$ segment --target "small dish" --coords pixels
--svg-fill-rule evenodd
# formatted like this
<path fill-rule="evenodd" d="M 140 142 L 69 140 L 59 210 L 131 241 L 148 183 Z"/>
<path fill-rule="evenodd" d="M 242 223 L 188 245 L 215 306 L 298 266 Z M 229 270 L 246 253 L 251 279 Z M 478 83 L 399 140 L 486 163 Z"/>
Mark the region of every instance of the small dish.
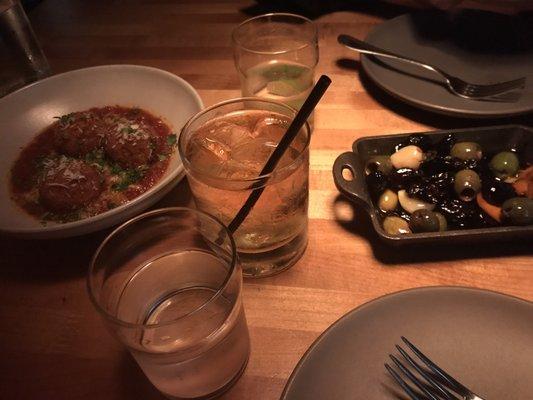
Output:
<path fill-rule="evenodd" d="M 390 154 L 394 152 L 394 146 L 413 133 L 378 136 L 360 138 L 353 143 L 353 151 L 344 153 L 338 156 L 333 167 L 333 175 L 336 186 L 341 193 L 368 212 L 375 230 L 381 239 L 390 244 L 395 245 L 430 243 L 450 243 L 514 239 L 524 239 L 533 237 L 533 226 L 504 226 L 474 229 L 452 230 L 442 232 L 418 233 L 399 235 L 390 235 L 383 230 L 379 213 L 372 201 L 365 180 L 364 167 L 368 159 L 372 156 L 382 154 Z M 530 142 L 533 138 L 533 130 L 523 126 L 514 125 L 427 132 L 416 132 L 426 134 L 434 143 L 451 134 L 461 141 L 476 141 L 489 152 L 496 152 L 512 140 Z M 343 175 L 343 171 L 347 169 L 353 176 L 353 180 L 347 180 Z"/>
<path fill-rule="evenodd" d="M 188 119 L 203 108 L 202 100 L 192 86 L 182 79 L 168 72 L 150 67 L 130 65 L 108 65 L 76 70 L 53 76 L 25 87 L 0 99 L 0 147 L 2 154 L 0 161 L 0 232 L 19 237 L 44 239 L 74 236 L 88 233 L 109 227 L 124 221 L 150 206 L 171 190 L 184 175 L 184 168 L 177 151 L 172 156 L 168 167 L 162 178 L 146 192 L 125 204 L 95 216 L 77 221 L 65 223 L 47 223 L 45 227 L 39 221 L 22 210 L 11 198 L 9 183 L 11 168 L 21 149 L 53 121 L 53 117 L 96 107 L 120 105 L 126 107 L 139 107 L 160 118 L 177 134 Z"/>

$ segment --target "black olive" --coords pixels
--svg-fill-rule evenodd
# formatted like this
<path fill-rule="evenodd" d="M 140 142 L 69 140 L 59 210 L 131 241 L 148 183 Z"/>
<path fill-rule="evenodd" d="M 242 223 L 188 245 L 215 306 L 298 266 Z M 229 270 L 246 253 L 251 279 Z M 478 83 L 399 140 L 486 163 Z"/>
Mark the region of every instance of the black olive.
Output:
<path fill-rule="evenodd" d="M 412 145 L 419 147 L 424 152 L 428 151 L 432 145 L 431 141 L 427 135 L 421 134 L 411 134 L 407 139 L 403 141 L 395 147 L 396 152 L 397 151 L 402 148 L 407 146 Z"/>
<path fill-rule="evenodd" d="M 442 172 L 429 177 L 423 178 L 420 182 L 416 182 L 409 186 L 407 190 L 409 195 L 413 197 L 417 197 L 424 201 L 436 204 L 450 198 L 453 186 L 454 178 L 452 174 L 447 172 Z"/>
<path fill-rule="evenodd" d="M 471 159 L 463 161 L 463 169 L 468 169 L 473 170 L 477 172 L 481 171 L 482 167 L 482 161 L 480 160 L 474 159 Z"/>
<path fill-rule="evenodd" d="M 482 195 L 485 200 L 491 204 L 499 206 L 508 199 L 512 198 L 517 196 L 513 186 L 495 177 L 490 173 L 485 172 L 481 177 L 482 185 L 481 189 Z"/>
<path fill-rule="evenodd" d="M 480 220 L 480 213 L 481 211 L 476 203 L 468 203 L 455 199 L 447 200 L 437 206 L 439 211 L 441 212 L 448 222 L 450 226 L 461 228 L 476 228 L 482 226 L 482 222 Z"/>
<path fill-rule="evenodd" d="M 439 155 L 444 156 L 449 155 L 450 151 L 454 144 L 455 144 L 456 140 L 452 134 L 449 134 L 435 145 L 434 148 L 437 152 Z"/>
<path fill-rule="evenodd" d="M 439 231 L 440 223 L 436 213 L 424 209 L 420 209 L 413 212 L 409 225 L 411 231 L 416 233 L 421 232 L 434 232 Z"/>
<path fill-rule="evenodd" d="M 460 170 L 468 168 L 467 164 L 468 165 L 477 166 L 478 164 L 474 161 L 470 161 L 470 160 L 466 162 L 457 158 L 452 157 L 448 155 L 446 156 L 440 156 L 440 155 L 421 164 L 419 170 L 425 175 L 432 175 L 444 172 L 456 172 Z"/>
<path fill-rule="evenodd" d="M 480 209 L 478 217 L 479 219 L 479 226 L 477 227 L 496 227 L 501 225 L 500 223 L 487 214 L 482 210 Z"/>
<path fill-rule="evenodd" d="M 420 182 L 422 178 L 421 174 L 419 171 L 407 168 L 402 168 L 391 172 L 388 177 L 389 183 L 389 188 L 395 191 L 406 189 L 411 185 L 417 182 Z"/>
<path fill-rule="evenodd" d="M 513 152 L 518 154 L 520 159 L 522 159 L 521 155 L 524 151 L 528 144 L 526 137 L 530 135 L 524 135 L 524 132 L 518 131 L 510 135 L 510 137 L 506 137 L 506 143 L 507 141 L 506 147 L 501 149 Z M 528 143 L 533 143 L 532 141 Z"/>
<path fill-rule="evenodd" d="M 530 140 L 524 147 L 522 151 L 520 153 L 520 158 L 522 163 L 522 167 L 526 167 L 530 165 L 533 165 L 533 140 Z"/>
<path fill-rule="evenodd" d="M 386 175 L 377 169 L 376 171 L 370 172 L 366 177 L 366 181 L 370 193 L 372 198 L 376 200 L 382 192 L 386 189 L 388 184 Z"/>

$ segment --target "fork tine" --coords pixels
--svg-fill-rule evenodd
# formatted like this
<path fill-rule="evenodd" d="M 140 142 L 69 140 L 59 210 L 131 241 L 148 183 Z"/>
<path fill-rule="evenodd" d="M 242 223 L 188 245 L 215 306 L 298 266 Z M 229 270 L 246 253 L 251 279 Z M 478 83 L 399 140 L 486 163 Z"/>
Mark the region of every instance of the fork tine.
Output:
<path fill-rule="evenodd" d="M 423 378 L 447 400 L 460 400 L 447 390 L 443 385 L 438 382 L 426 371 L 411 357 L 401 347 L 397 345 L 396 347 L 400 353 L 404 358 Z"/>
<path fill-rule="evenodd" d="M 466 91 L 465 94 L 477 95 L 482 96 L 486 96 L 499 94 L 525 86 L 525 78 L 521 78 L 515 80 L 504 82 L 488 85 L 478 85 L 472 84 L 468 85 L 463 89 Z"/>
<path fill-rule="evenodd" d="M 487 85 L 487 89 L 488 88 L 495 90 L 500 90 L 516 88 L 520 87 L 524 85 L 526 80 L 525 78 L 519 78 L 521 79 L 511 80 L 513 81 L 502 82 L 490 85 Z"/>
<path fill-rule="evenodd" d="M 426 389 L 426 388 L 415 375 L 400 362 L 394 355 L 390 354 L 389 355 L 389 356 L 394 363 L 411 381 L 413 383 L 428 397 L 432 400 L 440 400 Z"/>
<path fill-rule="evenodd" d="M 426 356 L 415 346 L 408 340 L 403 336 L 401 337 L 404 342 L 417 356 L 417 357 L 423 361 L 425 365 L 429 368 L 438 376 L 451 386 L 451 388 L 461 395 L 465 395 L 471 391 L 448 374 Z"/>
<path fill-rule="evenodd" d="M 425 400 L 418 396 L 412 388 L 395 372 L 389 364 L 385 363 L 384 366 L 385 366 L 387 370 L 394 379 L 403 389 L 408 396 L 413 400 Z"/>

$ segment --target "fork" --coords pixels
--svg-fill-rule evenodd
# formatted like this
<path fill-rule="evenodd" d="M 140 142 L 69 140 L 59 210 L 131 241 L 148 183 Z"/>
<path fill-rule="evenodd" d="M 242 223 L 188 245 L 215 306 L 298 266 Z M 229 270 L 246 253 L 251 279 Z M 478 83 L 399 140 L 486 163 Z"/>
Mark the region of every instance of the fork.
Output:
<path fill-rule="evenodd" d="M 402 336 L 401 339 L 427 368 L 422 367 L 419 362 L 415 361 L 400 345 L 395 346 L 407 364 L 411 366 L 420 376 L 424 378 L 425 382 L 418 377 L 396 357 L 390 353 L 389 356 L 393 362 L 406 377 L 420 390 L 418 392 L 387 363 L 385 363 L 385 367 L 395 380 L 412 400 L 484 400 L 452 377 L 433 362 L 408 340 Z"/>
<path fill-rule="evenodd" d="M 340 34 L 337 39 L 339 43 L 353 50 L 363 53 L 385 57 L 402 61 L 422 67 L 441 75 L 445 80 L 446 85 L 450 91 L 458 96 L 469 99 L 480 99 L 493 97 L 525 86 L 526 78 L 524 77 L 499 83 L 483 85 L 470 83 L 451 75 L 439 68 L 414 59 L 402 56 L 377 47 L 348 35 Z"/>

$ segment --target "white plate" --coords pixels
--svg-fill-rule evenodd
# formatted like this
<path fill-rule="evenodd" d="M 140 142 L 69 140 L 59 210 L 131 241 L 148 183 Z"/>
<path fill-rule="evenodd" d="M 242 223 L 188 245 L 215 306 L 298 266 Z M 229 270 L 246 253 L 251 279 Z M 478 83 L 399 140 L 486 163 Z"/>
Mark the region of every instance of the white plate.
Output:
<path fill-rule="evenodd" d="M 188 119 L 203 108 L 202 100 L 192 86 L 182 79 L 168 72 L 154 68 L 134 65 L 108 65 L 77 70 L 53 76 L 25 87 L 5 97 L 0 100 L 0 175 L 0 232 L 27 238 L 55 238 L 79 235 L 99 230 L 122 222 L 150 206 L 170 190 L 184 175 L 183 165 L 177 151 L 172 157 L 167 171 L 158 183 L 140 196 L 121 206 L 90 218 L 63 224 L 49 223 L 45 226 L 21 209 L 10 197 L 9 181 L 11 168 L 21 149 L 54 120 L 53 117 L 91 108 L 112 105 L 141 108 L 164 120 L 175 134 L 179 134 L 181 128 Z"/>

